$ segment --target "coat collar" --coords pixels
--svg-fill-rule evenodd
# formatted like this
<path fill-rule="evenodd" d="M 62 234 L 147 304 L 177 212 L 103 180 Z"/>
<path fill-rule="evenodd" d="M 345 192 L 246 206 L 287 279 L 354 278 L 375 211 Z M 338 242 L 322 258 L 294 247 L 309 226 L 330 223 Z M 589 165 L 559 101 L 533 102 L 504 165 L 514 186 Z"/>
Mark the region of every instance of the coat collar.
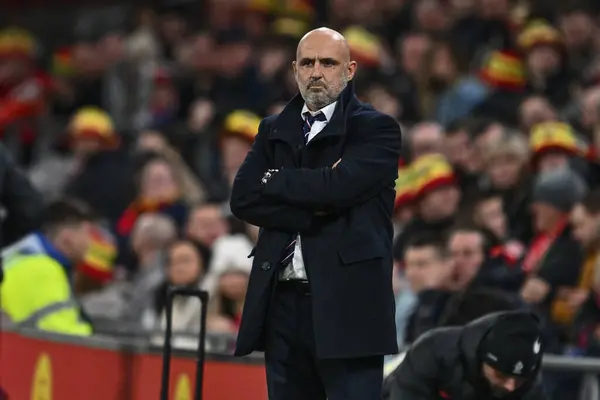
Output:
<path fill-rule="evenodd" d="M 269 139 L 281 140 L 286 142 L 294 147 L 303 143 L 303 138 L 301 134 L 294 134 L 299 131 L 303 123 L 301 113 L 305 103 L 299 92 L 285 107 L 281 113 L 274 120 L 270 134 Z M 310 143 L 329 137 L 342 136 L 346 134 L 346 123 L 347 117 L 358 104 L 358 100 L 355 95 L 353 81 L 350 81 L 338 98 L 333 114 L 327 125 Z"/>

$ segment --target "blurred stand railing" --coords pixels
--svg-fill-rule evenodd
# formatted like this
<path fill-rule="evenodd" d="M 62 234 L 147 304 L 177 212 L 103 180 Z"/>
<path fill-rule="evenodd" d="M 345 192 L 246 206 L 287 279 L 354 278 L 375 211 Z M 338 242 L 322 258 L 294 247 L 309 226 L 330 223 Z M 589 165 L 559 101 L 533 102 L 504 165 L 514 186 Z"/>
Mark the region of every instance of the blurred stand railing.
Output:
<path fill-rule="evenodd" d="M 600 400 L 600 384 L 598 377 L 600 374 L 600 358 L 573 357 L 552 355 L 545 355 L 543 361 L 543 367 L 545 371 L 566 372 L 572 372 L 584 374 L 580 385 L 579 396 L 579 400 Z"/>

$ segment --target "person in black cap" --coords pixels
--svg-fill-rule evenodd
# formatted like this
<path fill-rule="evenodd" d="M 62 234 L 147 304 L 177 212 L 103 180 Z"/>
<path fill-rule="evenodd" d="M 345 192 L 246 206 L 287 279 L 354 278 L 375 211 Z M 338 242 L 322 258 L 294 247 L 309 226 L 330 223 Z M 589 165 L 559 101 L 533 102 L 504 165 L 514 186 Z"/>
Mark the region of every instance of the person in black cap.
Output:
<path fill-rule="evenodd" d="M 544 347 L 539 319 L 529 311 L 508 311 L 490 314 L 461 327 L 451 327 L 434 329 L 423 335 L 410 347 L 401 363 L 387 378 L 385 384 L 389 386 L 389 397 L 385 400 L 418 400 L 451 399 L 469 400 L 498 399 L 523 400 L 543 400 L 547 398 L 544 392 L 539 375 Z"/>

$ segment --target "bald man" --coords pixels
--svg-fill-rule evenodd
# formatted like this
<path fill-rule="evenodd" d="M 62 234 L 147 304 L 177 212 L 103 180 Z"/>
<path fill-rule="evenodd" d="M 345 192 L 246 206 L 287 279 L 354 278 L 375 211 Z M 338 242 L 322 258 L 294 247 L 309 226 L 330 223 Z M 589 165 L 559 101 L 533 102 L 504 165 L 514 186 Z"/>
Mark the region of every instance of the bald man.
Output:
<path fill-rule="evenodd" d="M 264 350 L 269 398 L 273 400 L 375 400 L 381 398 L 383 356 L 397 351 L 392 282 L 392 215 L 401 142 L 400 127 L 394 119 L 358 101 L 354 94 L 352 81 L 358 65 L 350 59 L 348 46 L 343 36 L 327 27 L 307 33 L 300 41 L 292 67 L 300 92 L 281 112 L 262 121 L 252 149 L 237 174 L 232 191 L 231 210 L 238 218 L 261 228 L 259 239 L 251 254 L 254 258 L 235 354 L 242 357 L 256 350 Z"/>

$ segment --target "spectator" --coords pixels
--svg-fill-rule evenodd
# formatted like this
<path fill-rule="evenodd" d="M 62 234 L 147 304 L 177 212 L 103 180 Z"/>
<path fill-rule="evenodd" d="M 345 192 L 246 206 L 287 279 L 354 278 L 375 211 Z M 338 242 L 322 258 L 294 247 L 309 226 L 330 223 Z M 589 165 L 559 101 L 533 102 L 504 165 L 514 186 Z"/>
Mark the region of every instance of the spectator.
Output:
<path fill-rule="evenodd" d="M 140 330 L 143 325 L 143 312 L 151 308 L 153 296 L 159 285 L 164 281 L 165 273 L 166 248 L 177 238 L 175 224 L 166 216 L 159 214 L 144 214 L 137 220 L 132 233 L 131 240 L 132 248 L 137 260 L 135 272 L 130 280 L 114 282 L 100 291 L 87 294 L 81 297 L 82 305 L 92 320 L 98 323 L 107 321 L 113 324 L 118 323 L 121 328 Z"/>
<path fill-rule="evenodd" d="M 176 174 L 176 168 L 164 157 L 156 155 L 150 158 L 140 167 L 137 182 L 137 193 L 136 198 L 123 213 L 116 224 L 116 232 L 119 236 L 121 251 L 126 254 L 127 244 L 131 233 L 137 219 L 145 213 L 157 212 L 171 217 L 179 229 L 183 229 L 188 213 L 188 209 L 182 198 L 182 187 L 181 176 Z"/>
<path fill-rule="evenodd" d="M 410 237 L 414 235 L 433 233 L 440 233 L 450 228 L 452 224 L 459 205 L 460 192 L 456 184 L 456 177 L 451 167 L 441 154 L 424 155 L 412 164 L 411 168 L 417 176 L 418 186 L 414 189 L 415 216 L 405 227 L 403 231 L 396 237 L 394 245 L 394 255 L 396 260 L 402 260 L 404 249 Z"/>
<path fill-rule="evenodd" d="M 133 179 L 133 173 L 128 154 L 119 147 L 120 141 L 114 128 L 111 117 L 102 109 L 86 107 L 77 111 L 72 117 L 68 129 L 69 137 L 72 141 L 73 160 L 69 164 L 74 168 L 66 170 L 63 174 L 57 173 L 47 176 L 50 171 L 43 164 L 38 167 L 38 176 L 33 179 L 37 182 L 44 182 L 48 179 L 54 180 L 56 176 L 66 175 L 66 182 L 60 182 L 60 178 L 53 184 L 54 188 L 41 184 L 51 192 L 57 190 L 81 199 L 87 202 L 101 215 L 111 223 L 115 223 L 120 215 L 125 209 L 133 194 L 131 190 Z"/>
<path fill-rule="evenodd" d="M 450 284 L 453 271 L 443 242 L 425 238 L 414 238 L 414 240 L 408 243 L 404 256 L 404 271 L 409 291 L 402 293 L 413 298 L 398 298 L 402 306 L 397 309 L 396 317 L 401 343 L 410 343 L 423 333 L 437 326 L 453 288 Z"/>
<path fill-rule="evenodd" d="M 583 252 L 581 247 L 572 237 L 568 217 L 571 210 L 585 195 L 586 189 L 584 182 L 577 174 L 568 169 L 559 169 L 539 175 L 533 187 L 533 219 L 536 235 L 523 261 L 523 267 L 527 275 L 526 280 L 520 294 L 526 302 L 536 306 L 551 321 L 558 327 L 563 327 L 572 321 L 573 314 L 565 303 L 567 299 L 566 295 L 578 287 L 581 277 L 581 267 L 583 263 Z"/>
<path fill-rule="evenodd" d="M 521 135 L 514 133 L 503 137 L 483 152 L 485 176 L 491 190 L 500 194 L 503 201 L 503 208 L 508 221 L 510 236 L 527 245 L 533 236 L 529 206 L 530 198 L 530 179 L 528 164 L 528 150 L 526 141 Z"/>
<path fill-rule="evenodd" d="M 206 266 L 212 265 L 213 255 L 213 247 L 219 238 L 224 237 L 228 232 L 229 228 L 219 205 L 210 203 L 198 205 L 190 211 L 185 230 L 185 235 L 187 239 L 192 241 L 199 248 Z"/>
<path fill-rule="evenodd" d="M 411 153 L 411 157 L 413 160 L 418 158 L 423 155 L 428 154 L 443 153 L 443 132 L 442 128 L 439 124 L 432 122 L 423 122 L 413 126 L 408 135 Z"/>
<path fill-rule="evenodd" d="M 248 284 L 249 272 L 247 268 L 241 270 L 234 267 L 230 267 L 225 269 L 218 277 L 218 284 L 212 302 L 207 322 L 207 329 L 219 332 L 236 333 L 240 325 L 246 290 Z"/>
<path fill-rule="evenodd" d="M 96 218 L 86 204 L 70 200 L 61 200 L 48 205 L 41 231 L 30 234 L 12 246 L 3 250 L 2 258 L 6 266 L 6 276 L 0 291 L 2 312 L 16 324 L 25 327 L 73 335 L 88 336 L 92 334 L 92 326 L 82 319 L 82 313 L 72 291 L 71 282 L 74 272 L 73 265 L 83 260 L 89 247 L 90 231 Z"/>
<path fill-rule="evenodd" d="M 204 262 L 198 249 L 190 241 L 178 241 L 169 246 L 166 279 L 155 291 L 153 307 L 147 311 L 144 317 L 145 327 L 149 329 L 157 329 L 164 332 L 166 325 L 165 303 L 168 286 L 199 288 L 204 275 Z M 200 331 L 201 304 L 197 298 L 181 297 L 176 297 L 173 302 L 173 332 L 194 335 Z M 196 344 L 197 340 L 191 342 Z"/>

